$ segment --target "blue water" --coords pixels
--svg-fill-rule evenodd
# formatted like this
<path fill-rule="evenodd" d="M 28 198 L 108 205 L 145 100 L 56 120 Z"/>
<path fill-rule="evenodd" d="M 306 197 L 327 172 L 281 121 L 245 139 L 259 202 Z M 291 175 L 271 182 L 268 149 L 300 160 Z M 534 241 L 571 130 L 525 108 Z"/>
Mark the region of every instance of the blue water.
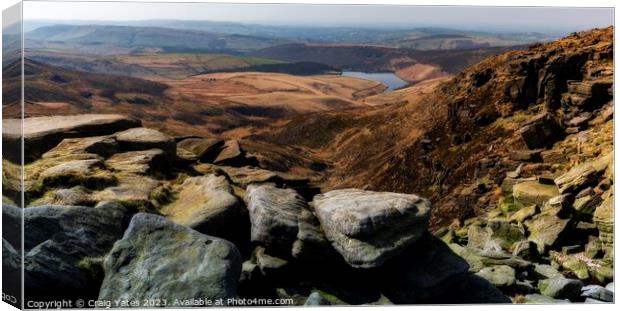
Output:
<path fill-rule="evenodd" d="M 341 75 L 352 77 L 370 80 L 380 82 L 384 84 L 388 87 L 385 92 L 389 92 L 407 85 L 408 83 L 407 81 L 403 80 L 394 74 L 392 73 L 371 73 L 351 71 L 343 71 Z"/>

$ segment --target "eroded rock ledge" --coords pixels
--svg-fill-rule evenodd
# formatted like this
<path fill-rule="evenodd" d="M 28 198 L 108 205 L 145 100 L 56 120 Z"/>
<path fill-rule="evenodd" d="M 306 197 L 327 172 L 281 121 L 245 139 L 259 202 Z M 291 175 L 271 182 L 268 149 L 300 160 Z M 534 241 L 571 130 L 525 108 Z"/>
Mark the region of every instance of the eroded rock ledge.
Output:
<path fill-rule="evenodd" d="M 511 302 L 508 298 L 484 279 L 470 272 L 468 263 L 428 231 L 431 202 L 416 195 L 348 189 L 336 190 L 308 197 L 299 194 L 312 187 L 305 179 L 252 166 L 251 156 L 246 155 L 238 142 L 213 144 L 213 139 L 177 140 L 156 130 L 137 127 L 116 133 L 82 132 L 82 137 L 65 138 L 26 166 L 26 261 L 27 297 L 63 297 L 68 291 L 73 298 L 96 299 L 202 298 L 255 297 L 294 298 L 297 304 L 314 303 L 318 294 L 324 303 L 339 304 L 454 302 Z M 17 221 L 18 209 L 7 205 L 3 207 L 4 219 Z M 2 241 L 5 249 L 12 254 L 21 245 L 12 239 Z"/>

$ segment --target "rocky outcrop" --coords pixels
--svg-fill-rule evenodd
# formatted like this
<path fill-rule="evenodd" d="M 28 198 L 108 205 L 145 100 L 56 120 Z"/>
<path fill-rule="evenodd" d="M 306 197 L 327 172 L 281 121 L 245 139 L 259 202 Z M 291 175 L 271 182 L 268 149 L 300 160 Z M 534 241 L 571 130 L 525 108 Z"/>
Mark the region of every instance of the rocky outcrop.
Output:
<path fill-rule="evenodd" d="M 237 141 L 186 137 L 172 138 L 155 130 L 142 128 L 102 133 L 65 134 L 66 139 L 25 167 L 25 206 L 57 203 L 48 214 L 28 220 L 30 234 L 25 244 L 34 296 L 44 292 L 63 299 L 61 292 L 104 299 L 225 297 L 256 298 L 292 298 L 295 304 L 354 304 L 511 302 L 544 303 L 607 301 L 613 284 L 613 161 L 613 107 L 609 85 L 612 44 L 609 30 L 596 30 L 602 39 L 582 33 L 555 44 L 535 45 L 524 51 L 514 51 L 475 65 L 428 97 L 438 106 L 401 104 L 375 109 L 372 115 L 339 117 L 337 113 L 327 122 L 315 115 L 312 127 L 300 120 L 286 126 L 298 126 L 303 135 L 338 136 L 338 146 L 278 146 L 258 156 L 256 142 L 244 141 L 244 151 Z M 320 186 L 327 190 L 352 185 L 363 189 L 336 190 L 317 195 L 309 180 L 273 170 L 291 168 L 322 183 L 323 174 L 335 174 Z M 321 152 L 321 163 L 277 156 L 280 147 L 290 152 Z M 15 263 L 20 238 L 5 235 L 3 243 L 7 263 Z M 22 211 L 3 207 L 4 219 L 17 220 Z M 136 211 L 149 212 L 137 215 L 125 232 L 127 217 Z M 37 279 L 44 276 L 63 286 L 50 289 L 51 284 Z M 14 183 L 3 186 L 10 194 L 20 193 Z M 426 194 L 431 201 L 413 195 L 379 190 Z M 350 131 L 347 123 L 373 131 Z M 313 131 L 327 127 L 339 129 L 337 133 Z M 342 151 L 337 157 L 330 158 L 331 147 Z M 430 201 L 434 207 L 429 231 Z M 341 133 L 355 134 L 342 141 Z M 6 172 L 19 176 L 19 169 Z"/>
<path fill-rule="evenodd" d="M 313 202 L 315 212 L 325 232 L 327 238 L 350 265 L 361 268 L 368 268 L 380 266 L 384 261 L 396 255 L 415 242 L 427 230 L 427 224 L 430 214 L 430 202 L 415 195 L 411 195 L 392 193 L 379 193 L 354 189 L 333 190 L 315 197 Z"/>
<path fill-rule="evenodd" d="M 83 115 L 24 118 L 23 122 L 23 133 L 20 119 L 3 119 L 3 139 L 4 149 L 3 157 L 15 162 L 19 161 L 18 154 L 5 153 L 11 150 L 21 150 L 20 145 L 20 140 L 22 136 L 24 141 L 25 161 L 30 162 L 38 158 L 44 153 L 56 146 L 65 138 L 93 136 L 105 135 L 140 126 L 140 121 L 120 115 L 112 114 L 87 114 Z"/>
<path fill-rule="evenodd" d="M 338 298 L 330 298 L 330 303 L 402 303 L 451 301 L 506 302 L 506 298 L 485 280 L 470 274 L 467 263 L 427 231 L 431 203 L 415 195 L 375 192 L 352 189 L 334 191 L 319 195 L 309 204 L 297 189 L 309 195 L 307 179 L 251 166 L 234 167 L 203 163 L 196 157 L 180 167 L 169 159 L 168 138 L 159 132 L 139 128 L 103 136 L 66 139 L 28 167 L 28 204 L 54 203 L 65 204 L 46 208 L 48 215 L 31 206 L 26 212 L 33 214 L 27 221 L 26 276 L 30 283 L 29 298 L 43 293 L 65 297 L 62 292 L 71 291 L 71 297 L 111 299 L 188 298 L 224 298 L 236 296 L 238 285 L 242 295 L 263 295 L 268 290 L 297 278 L 303 284 L 334 284 Z M 375 288 L 367 292 L 360 281 L 370 276 Z M 138 211 L 148 212 L 134 217 L 128 229 L 123 234 L 129 215 Z M 296 301 L 305 302 L 310 293 L 296 293 Z M 6 208 L 6 219 L 11 220 L 17 209 Z M 144 271 L 162 271 L 145 280 Z M 6 256 L 14 255 L 7 239 Z M 60 282 L 67 285 L 52 289 L 53 282 Z M 95 207 L 72 207 L 67 204 L 82 204 Z M 381 287 L 386 296 L 375 296 Z M 473 296 L 465 293 L 465 289 L 477 293 Z M 449 298 L 444 294 L 447 289 L 452 293 Z"/>
<path fill-rule="evenodd" d="M 106 255 L 103 267 L 105 275 L 98 298 L 102 300 L 140 300 L 140 306 L 153 307 L 148 305 L 142 305 L 142 301 L 152 299 L 165 300 L 171 304 L 175 301 L 206 299 L 217 300 L 235 297 L 237 281 L 239 277 L 241 266 L 240 256 L 236 247 L 227 241 L 205 235 L 181 225 L 176 224 L 163 217 L 144 213 L 134 215 L 122 239 L 115 243 L 110 253 Z"/>

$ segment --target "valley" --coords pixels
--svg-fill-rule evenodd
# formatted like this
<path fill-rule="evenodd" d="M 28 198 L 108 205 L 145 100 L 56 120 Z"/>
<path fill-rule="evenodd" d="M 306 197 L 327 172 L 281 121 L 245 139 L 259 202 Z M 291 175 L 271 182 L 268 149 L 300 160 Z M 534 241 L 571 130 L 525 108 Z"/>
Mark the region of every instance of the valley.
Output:
<path fill-rule="evenodd" d="M 23 251 L 33 263 L 24 271 L 30 283 L 25 293 L 39 300 L 86 297 L 115 300 L 128 295 L 204 297 L 217 294 L 240 298 L 287 298 L 296 305 L 331 304 L 521 303 L 604 302 L 613 301 L 613 200 L 614 196 L 613 129 L 613 26 L 586 30 L 558 38 L 538 33 L 497 33 L 428 27 L 372 30 L 342 27 L 291 27 L 215 22 L 148 20 L 138 22 L 57 24 L 42 22 L 25 33 L 24 63 L 14 57 L 3 60 L 3 217 L 17 223 L 21 215 L 31 230 Z M 174 271 L 143 280 L 138 277 L 143 270 L 160 267 Z M 54 234 L 48 241 L 42 222 L 53 223 Z M 23 141 L 25 151 L 22 176 L 19 149 Z M 68 252 L 62 243 L 53 239 L 66 239 L 74 249 Z M 181 269 L 188 281 L 182 284 L 175 269 Z M 43 256 L 36 251 L 43 242 L 49 245 Z M 179 248 L 177 243 L 195 246 L 196 252 Z M 53 286 L 66 276 L 77 281 Z M 18 238 L 8 237 L 6 243 L 16 248 Z M 50 266 L 48 258 L 70 263 Z M 206 289 L 189 285 L 206 281 Z M 2 51 L 13 56 L 15 48 Z"/>

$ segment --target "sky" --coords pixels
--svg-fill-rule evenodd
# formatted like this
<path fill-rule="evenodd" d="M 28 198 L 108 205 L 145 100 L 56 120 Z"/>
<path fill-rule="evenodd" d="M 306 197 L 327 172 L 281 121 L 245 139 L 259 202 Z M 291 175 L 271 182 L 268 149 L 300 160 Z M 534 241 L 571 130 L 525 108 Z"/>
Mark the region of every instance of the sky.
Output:
<path fill-rule="evenodd" d="M 339 26 L 399 28 L 430 26 L 457 27 L 462 29 L 477 30 L 515 31 L 520 32 L 534 31 L 550 33 L 575 31 L 598 27 L 613 25 L 613 8 L 511 7 L 440 6 L 364 5 L 247 4 L 201 3 L 152 3 L 108 2 L 59 2 L 25 1 L 24 6 L 24 19 L 83 20 L 103 20 L 126 21 L 157 19 L 202 20 L 223 21 L 272 25 L 317 26 Z"/>

